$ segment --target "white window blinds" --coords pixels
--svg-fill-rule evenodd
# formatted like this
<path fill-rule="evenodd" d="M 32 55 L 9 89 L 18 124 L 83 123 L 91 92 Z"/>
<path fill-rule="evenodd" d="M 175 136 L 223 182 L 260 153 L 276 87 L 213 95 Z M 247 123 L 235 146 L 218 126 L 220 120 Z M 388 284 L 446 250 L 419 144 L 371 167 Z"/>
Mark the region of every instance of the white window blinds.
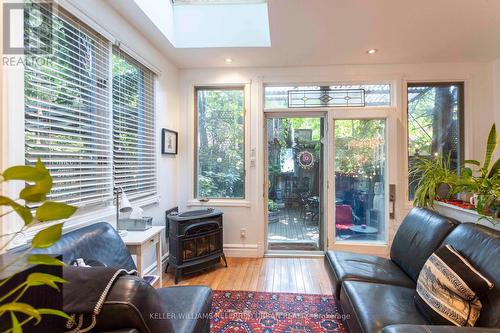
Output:
<path fill-rule="evenodd" d="M 155 74 L 149 69 L 132 58 L 118 47 L 113 47 L 113 67 L 112 71 L 113 79 L 112 93 L 113 97 L 113 144 L 114 182 L 115 186 L 123 188 L 130 197 L 135 199 L 156 194 L 156 160 L 154 102 L 154 86 Z"/>
<path fill-rule="evenodd" d="M 28 62 L 25 68 L 25 155 L 27 164 L 32 164 L 40 157 L 53 176 L 54 186 L 50 199 L 80 205 L 101 202 L 112 196 L 112 163 L 110 103 L 108 77 L 110 69 L 109 58 L 109 42 L 65 11 L 60 7 L 56 17 L 53 13 L 52 36 L 53 57 L 46 57 L 46 61 Z M 25 33 L 31 42 L 37 43 L 36 34 L 30 30 L 29 25 L 26 25 Z"/>

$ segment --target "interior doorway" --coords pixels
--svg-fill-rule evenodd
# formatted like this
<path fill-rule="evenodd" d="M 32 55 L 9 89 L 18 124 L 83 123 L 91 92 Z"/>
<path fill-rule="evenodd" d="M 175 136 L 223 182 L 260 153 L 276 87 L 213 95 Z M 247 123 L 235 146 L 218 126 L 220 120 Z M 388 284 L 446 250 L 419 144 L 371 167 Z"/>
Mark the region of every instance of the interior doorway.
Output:
<path fill-rule="evenodd" d="M 267 212 L 267 250 L 274 251 L 290 250 L 301 251 L 322 251 L 324 246 L 323 234 L 324 212 L 323 208 L 324 178 L 323 156 L 324 152 L 324 117 L 270 116 L 266 118 L 267 136 Z"/>

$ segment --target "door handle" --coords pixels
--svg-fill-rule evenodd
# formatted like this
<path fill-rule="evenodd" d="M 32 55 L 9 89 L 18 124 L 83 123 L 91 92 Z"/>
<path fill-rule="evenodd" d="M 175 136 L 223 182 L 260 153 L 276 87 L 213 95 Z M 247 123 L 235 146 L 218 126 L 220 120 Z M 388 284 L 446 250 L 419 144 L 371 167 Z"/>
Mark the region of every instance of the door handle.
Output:
<path fill-rule="evenodd" d="M 389 209 L 389 217 L 390 219 L 394 219 L 395 217 L 395 210 L 396 192 L 396 185 L 394 184 L 389 184 L 389 200 L 390 204 Z"/>

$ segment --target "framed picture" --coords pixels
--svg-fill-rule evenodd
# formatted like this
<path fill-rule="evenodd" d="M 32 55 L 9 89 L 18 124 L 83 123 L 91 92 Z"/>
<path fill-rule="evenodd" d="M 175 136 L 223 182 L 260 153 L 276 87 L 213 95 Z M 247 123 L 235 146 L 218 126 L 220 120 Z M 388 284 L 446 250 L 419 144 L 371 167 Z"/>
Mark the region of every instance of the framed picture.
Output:
<path fill-rule="evenodd" d="M 162 129 L 162 154 L 171 154 L 176 155 L 178 151 L 178 132 L 166 129 Z"/>

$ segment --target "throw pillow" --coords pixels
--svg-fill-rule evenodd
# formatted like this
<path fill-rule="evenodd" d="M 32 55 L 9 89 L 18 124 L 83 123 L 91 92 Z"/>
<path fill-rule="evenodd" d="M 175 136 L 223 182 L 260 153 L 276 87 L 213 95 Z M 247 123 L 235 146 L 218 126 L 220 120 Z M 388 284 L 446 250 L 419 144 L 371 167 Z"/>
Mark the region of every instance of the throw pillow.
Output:
<path fill-rule="evenodd" d="M 417 308 L 430 323 L 441 325 L 473 326 L 478 318 L 482 307 L 480 299 L 493 287 L 493 283 L 486 278 L 476 269 L 457 251 L 450 244 L 441 247 L 429 257 L 419 275 L 417 283 L 415 301 Z"/>

